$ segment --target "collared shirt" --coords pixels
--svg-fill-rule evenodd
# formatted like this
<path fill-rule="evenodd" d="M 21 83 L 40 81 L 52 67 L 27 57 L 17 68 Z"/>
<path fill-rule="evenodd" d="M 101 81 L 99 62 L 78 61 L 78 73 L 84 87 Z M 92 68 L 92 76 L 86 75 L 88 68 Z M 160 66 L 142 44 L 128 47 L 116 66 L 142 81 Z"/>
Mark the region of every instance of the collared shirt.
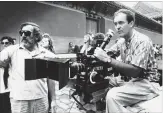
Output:
<path fill-rule="evenodd" d="M 117 42 L 117 43 L 112 46 L 109 50 L 110 51 L 116 51 L 116 52 L 120 51 L 120 55 L 122 62 L 136 66 L 144 69 L 145 76 L 144 77 L 149 79 L 151 81 L 157 81 L 159 80 L 159 76 L 157 72 L 157 67 L 156 60 L 154 56 L 153 44 L 152 43 L 151 39 L 147 36 L 138 32 L 139 31 L 134 30 L 132 37 L 127 41 L 126 42 L 124 38 L 120 38 Z"/>
<path fill-rule="evenodd" d="M 40 58 L 47 57 L 54 58 L 55 56 L 56 55 L 47 50 L 42 47 L 38 46 L 31 52 L 26 49 L 21 45 L 12 45 L 14 46 L 10 46 L 2 51 L 1 50 L 0 57 L 0 61 L 5 64 L 5 63 L 9 63 L 9 77 L 8 81 L 10 90 L 10 97 L 15 99 L 18 100 L 29 100 L 42 98 L 47 96 L 48 92 L 47 82 L 47 78 L 40 79 L 34 80 L 26 80 L 25 82 L 25 59 L 31 59 L 35 57 Z"/>

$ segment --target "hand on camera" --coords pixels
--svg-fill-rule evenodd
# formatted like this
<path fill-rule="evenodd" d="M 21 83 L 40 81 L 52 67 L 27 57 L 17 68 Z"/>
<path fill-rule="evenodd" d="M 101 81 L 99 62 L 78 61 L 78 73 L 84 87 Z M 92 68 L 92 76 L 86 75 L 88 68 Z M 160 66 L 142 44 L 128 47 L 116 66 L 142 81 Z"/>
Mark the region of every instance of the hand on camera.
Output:
<path fill-rule="evenodd" d="M 99 59 L 99 60 L 104 62 L 108 62 L 109 59 L 111 59 L 111 57 L 107 55 L 107 53 L 102 49 L 98 47 L 97 47 L 94 52 L 94 56 Z"/>
<path fill-rule="evenodd" d="M 82 63 L 75 62 L 71 64 L 71 68 L 73 68 L 77 71 L 82 71 L 85 67 L 86 66 Z"/>

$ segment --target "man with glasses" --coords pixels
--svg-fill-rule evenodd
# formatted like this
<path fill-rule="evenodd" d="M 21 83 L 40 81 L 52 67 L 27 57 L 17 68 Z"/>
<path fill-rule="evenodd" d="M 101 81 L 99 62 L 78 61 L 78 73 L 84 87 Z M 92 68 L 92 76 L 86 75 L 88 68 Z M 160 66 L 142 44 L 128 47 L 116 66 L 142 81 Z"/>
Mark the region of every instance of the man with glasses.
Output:
<path fill-rule="evenodd" d="M 4 113 L 11 113 L 11 108 L 9 96 L 8 82 L 8 78 L 9 76 L 8 71 L 9 65 L 7 65 L 7 67 L 3 69 L 0 69 L 0 111 Z M 0 42 L 1 48 L 2 50 L 7 47 L 14 44 L 14 43 L 12 38 L 8 36 L 5 36 L 1 38 Z"/>
<path fill-rule="evenodd" d="M 20 44 L 18 44 L 8 47 L 1 51 L 0 56 L 0 68 L 2 68 L 9 64 L 9 81 L 10 95 L 11 107 L 12 113 L 48 113 L 48 107 L 49 109 L 48 100 L 48 89 L 53 102 L 54 104 L 53 100 L 57 100 L 55 98 L 55 86 L 53 81 L 49 79 L 45 78 L 35 80 L 25 81 L 25 66 L 24 68 L 25 63 L 25 59 L 36 58 L 42 58 L 47 57 L 54 58 L 57 56 L 56 55 L 42 47 L 38 45 L 38 43 L 41 39 L 41 34 L 39 26 L 37 24 L 30 22 L 26 22 L 21 25 L 19 34 L 20 34 L 21 41 Z M 50 107 L 54 108 L 54 105 Z"/>
<path fill-rule="evenodd" d="M 1 38 L 0 43 L 2 48 L 0 49 L 2 50 L 7 47 L 14 44 L 13 38 L 12 38 L 8 36 L 5 36 Z"/>

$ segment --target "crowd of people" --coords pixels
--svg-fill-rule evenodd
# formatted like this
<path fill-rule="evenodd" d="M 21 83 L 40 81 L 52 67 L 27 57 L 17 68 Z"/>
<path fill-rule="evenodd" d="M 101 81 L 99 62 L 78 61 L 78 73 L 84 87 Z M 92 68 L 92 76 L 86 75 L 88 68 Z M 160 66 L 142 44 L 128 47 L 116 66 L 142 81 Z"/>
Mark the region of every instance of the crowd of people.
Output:
<path fill-rule="evenodd" d="M 91 48 L 96 46 L 95 50 L 93 54 L 97 59 L 114 68 L 121 76 L 125 76 L 130 78 L 127 82 L 123 81 L 123 84 L 120 77 L 112 77 L 108 78 L 110 83 L 113 87 L 109 90 L 106 96 L 106 113 L 121 113 L 132 112 L 125 106 L 129 106 L 137 103 L 143 100 L 148 100 L 158 96 L 158 92 L 157 87 L 155 87 L 160 76 L 157 73 L 157 66 L 155 57 L 154 48 L 151 39 L 147 36 L 139 32 L 134 29 L 135 19 L 134 13 L 128 10 L 124 9 L 119 9 L 114 15 L 113 22 L 115 26 L 116 31 L 120 38 L 117 41 L 110 49 L 106 51 L 97 46 L 97 38 L 96 34 L 86 34 L 84 37 L 84 43 L 81 47 L 73 45 L 73 41 L 69 43 L 68 53 L 79 53 L 89 54 Z M 19 33 L 21 40 L 20 44 L 15 44 L 14 39 L 8 36 L 2 37 L 0 41 L 3 48 L 0 54 L 0 70 L 1 76 L 0 78 L 4 80 L 4 85 L 5 89 L 0 95 L 0 100 L 3 104 L 7 102 L 6 106 L 0 105 L 0 111 L 3 111 L 3 113 L 49 113 L 49 107 L 50 106 L 52 113 L 55 113 L 55 102 L 56 98 L 55 87 L 55 81 L 48 78 L 44 78 L 30 81 L 25 81 L 25 66 L 24 68 L 25 59 L 30 58 L 42 58 L 46 57 L 53 58 L 57 58 L 57 55 L 55 53 L 55 49 L 53 45 L 51 36 L 47 33 L 42 34 L 39 26 L 35 23 L 30 22 L 26 22 L 21 24 Z M 111 57 L 106 53 L 111 51 L 119 52 L 120 60 L 115 59 Z M 102 33 L 97 33 L 102 37 L 106 36 Z M 141 110 L 139 108 L 137 112 Z"/>

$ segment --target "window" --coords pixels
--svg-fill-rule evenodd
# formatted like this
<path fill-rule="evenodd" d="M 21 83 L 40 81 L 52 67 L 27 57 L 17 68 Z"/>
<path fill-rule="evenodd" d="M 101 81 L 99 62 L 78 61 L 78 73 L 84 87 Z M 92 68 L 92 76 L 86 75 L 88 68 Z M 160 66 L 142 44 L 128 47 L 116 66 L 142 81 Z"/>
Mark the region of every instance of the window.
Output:
<path fill-rule="evenodd" d="M 94 34 L 98 32 L 98 20 L 93 19 L 89 18 L 86 18 L 86 33 L 93 33 Z"/>

